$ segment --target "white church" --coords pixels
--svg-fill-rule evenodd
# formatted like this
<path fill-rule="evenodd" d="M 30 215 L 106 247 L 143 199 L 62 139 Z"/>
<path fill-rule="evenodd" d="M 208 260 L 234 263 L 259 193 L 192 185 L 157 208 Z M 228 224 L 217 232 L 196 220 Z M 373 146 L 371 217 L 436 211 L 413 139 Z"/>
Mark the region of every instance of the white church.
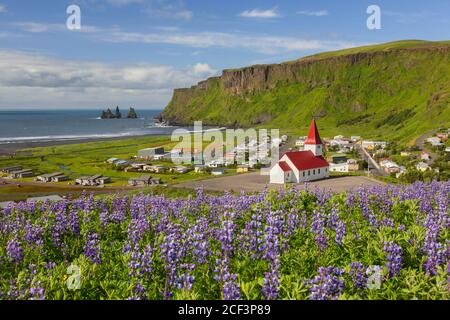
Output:
<path fill-rule="evenodd" d="M 323 149 L 324 147 L 316 125 L 315 119 L 313 117 L 307 138 L 305 141 L 303 151 L 294 151 L 285 153 L 275 165 L 270 169 L 270 183 L 280 184 L 306 182 L 328 178 L 329 176 L 329 163 L 323 158 Z"/>

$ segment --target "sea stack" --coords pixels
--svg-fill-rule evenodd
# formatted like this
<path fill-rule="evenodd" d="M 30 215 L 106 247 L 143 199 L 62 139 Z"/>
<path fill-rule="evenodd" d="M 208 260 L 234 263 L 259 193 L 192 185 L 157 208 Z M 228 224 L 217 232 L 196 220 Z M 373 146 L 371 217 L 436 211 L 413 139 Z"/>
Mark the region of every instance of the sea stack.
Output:
<path fill-rule="evenodd" d="M 127 118 L 132 119 L 137 119 L 138 117 L 136 112 L 134 108 L 132 107 L 130 107 L 130 109 L 128 113 Z"/>

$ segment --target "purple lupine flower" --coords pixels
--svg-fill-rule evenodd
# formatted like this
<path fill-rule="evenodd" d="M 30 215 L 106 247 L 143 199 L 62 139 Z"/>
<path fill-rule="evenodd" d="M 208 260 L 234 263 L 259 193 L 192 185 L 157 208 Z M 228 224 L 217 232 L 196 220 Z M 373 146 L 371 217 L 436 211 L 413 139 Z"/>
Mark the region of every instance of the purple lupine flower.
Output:
<path fill-rule="evenodd" d="M 263 288 L 262 290 L 264 298 L 267 300 L 274 300 L 278 299 L 279 289 L 279 284 L 280 268 L 281 268 L 279 259 L 276 257 L 270 264 L 270 271 L 265 273 Z"/>
<path fill-rule="evenodd" d="M 443 260 L 444 252 L 442 248 L 442 245 L 438 242 L 431 242 L 427 245 L 427 249 L 426 251 L 427 255 L 427 259 L 423 266 L 423 268 L 426 272 L 428 274 L 434 277 L 437 273 L 437 269 Z"/>
<path fill-rule="evenodd" d="M 45 298 L 44 292 L 44 288 L 40 287 L 40 283 L 38 280 L 37 282 L 32 284 L 32 286 L 29 290 L 30 298 L 30 300 L 44 300 Z"/>
<path fill-rule="evenodd" d="M 352 262 L 350 265 L 350 269 L 349 274 L 351 278 L 352 282 L 354 288 L 358 290 L 361 289 L 365 289 L 367 282 L 366 269 L 361 262 Z"/>
<path fill-rule="evenodd" d="M 306 283 L 310 288 L 310 300 L 337 300 L 341 295 L 343 291 L 344 287 L 344 281 L 342 277 L 344 271 L 338 268 L 332 267 L 319 267 L 318 271 L 318 275 L 312 280 L 307 281 Z"/>
<path fill-rule="evenodd" d="M 389 272 L 389 277 L 394 277 L 400 273 L 402 266 L 402 256 L 403 252 L 400 246 L 396 244 L 397 243 L 390 241 L 392 242 L 386 242 L 385 241 L 383 250 L 387 255 L 387 259 L 386 266 Z"/>
<path fill-rule="evenodd" d="M 237 275 L 230 272 L 229 267 L 229 260 L 233 253 L 234 246 L 233 244 L 235 231 L 237 227 L 233 220 L 235 216 L 233 212 L 224 212 L 223 216 L 222 227 L 218 234 L 218 238 L 221 244 L 221 252 L 220 259 L 216 259 L 216 269 L 214 270 L 216 274 L 215 279 L 222 283 L 222 294 L 224 300 L 236 300 L 240 299 L 240 288 L 237 282 Z"/>
<path fill-rule="evenodd" d="M 102 260 L 101 250 L 100 246 L 100 242 L 98 234 L 94 233 L 89 233 L 86 238 L 86 242 L 84 248 L 84 255 L 91 260 L 91 262 L 98 264 L 101 264 Z"/>
<path fill-rule="evenodd" d="M 17 235 L 15 235 L 12 239 L 8 241 L 6 249 L 8 258 L 13 262 L 17 264 L 20 264 L 24 258 L 23 249 Z"/>
<path fill-rule="evenodd" d="M 314 239 L 316 243 L 321 251 L 325 250 L 328 246 L 328 242 L 329 238 L 328 237 L 325 233 L 325 225 L 326 223 L 325 216 L 321 210 L 318 211 L 314 209 L 310 230 L 315 235 Z"/>
<path fill-rule="evenodd" d="M 345 237 L 346 233 L 346 225 L 344 221 L 340 220 L 336 223 L 335 228 L 335 240 L 338 245 L 341 245 L 344 237 Z"/>

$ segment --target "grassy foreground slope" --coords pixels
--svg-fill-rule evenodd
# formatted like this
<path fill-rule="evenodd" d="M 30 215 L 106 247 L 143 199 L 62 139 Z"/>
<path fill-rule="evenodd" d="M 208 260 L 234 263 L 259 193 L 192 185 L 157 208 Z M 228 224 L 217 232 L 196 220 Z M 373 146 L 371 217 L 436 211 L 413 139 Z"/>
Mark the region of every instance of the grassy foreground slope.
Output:
<path fill-rule="evenodd" d="M 176 89 L 171 101 L 162 114 L 163 118 L 173 122 L 186 124 L 196 120 L 202 120 L 206 123 L 234 126 L 259 126 L 279 128 L 287 132 L 305 134 L 312 113 L 320 117 L 319 126 L 325 135 L 338 133 L 359 134 L 372 138 L 391 137 L 405 143 L 411 142 L 423 133 L 436 128 L 450 126 L 450 42 L 401 41 L 391 43 L 369 46 L 319 54 L 280 64 L 252 66 L 240 69 L 224 70 L 222 76 L 208 79 L 188 89 Z"/>

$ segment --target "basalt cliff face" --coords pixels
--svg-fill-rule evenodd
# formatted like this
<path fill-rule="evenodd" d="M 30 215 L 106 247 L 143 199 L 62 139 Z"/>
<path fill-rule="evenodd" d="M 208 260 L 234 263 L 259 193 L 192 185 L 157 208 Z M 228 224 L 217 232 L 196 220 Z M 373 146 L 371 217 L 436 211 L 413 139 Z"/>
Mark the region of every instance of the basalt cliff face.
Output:
<path fill-rule="evenodd" d="M 350 49 L 342 51 L 321 54 L 281 64 L 258 65 L 232 70 L 224 70 L 221 76 L 207 79 L 190 88 L 175 89 L 172 100 L 160 116 L 164 121 L 180 124 L 190 124 L 198 119 L 209 125 L 243 126 L 262 125 L 287 129 L 306 126 L 312 114 L 321 118 L 320 122 L 328 127 L 343 131 L 376 133 L 381 130 L 404 136 L 412 136 L 418 132 L 442 125 L 450 125 L 450 42 L 403 41 L 375 46 Z"/>

